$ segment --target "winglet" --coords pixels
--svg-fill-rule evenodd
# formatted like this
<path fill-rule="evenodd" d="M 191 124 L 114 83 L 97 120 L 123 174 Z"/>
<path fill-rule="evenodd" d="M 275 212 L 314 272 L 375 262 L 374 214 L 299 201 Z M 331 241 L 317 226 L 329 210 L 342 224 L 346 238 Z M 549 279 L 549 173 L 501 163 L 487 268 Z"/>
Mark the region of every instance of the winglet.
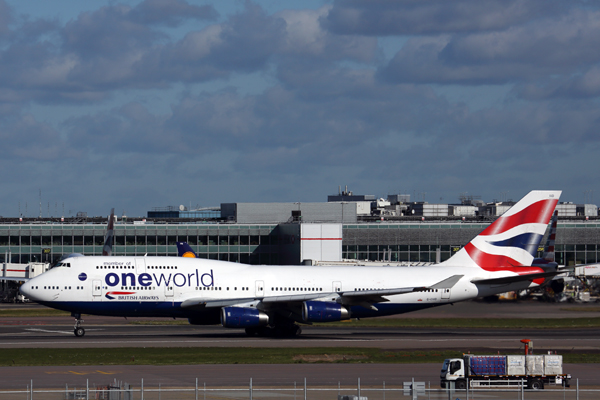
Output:
<path fill-rule="evenodd" d="M 464 275 L 454 275 L 433 285 L 427 288 L 430 289 L 449 289 L 453 287 Z"/>

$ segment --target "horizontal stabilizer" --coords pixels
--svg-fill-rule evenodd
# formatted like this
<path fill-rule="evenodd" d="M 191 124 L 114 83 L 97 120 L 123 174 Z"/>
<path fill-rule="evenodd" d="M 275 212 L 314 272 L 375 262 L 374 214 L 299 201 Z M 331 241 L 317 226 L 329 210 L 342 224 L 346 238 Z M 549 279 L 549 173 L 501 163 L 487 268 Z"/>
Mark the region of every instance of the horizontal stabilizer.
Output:
<path fill-rule="evenodd" d="M 477 279 L 471 280 L 472 283 L 477 284 L 508 284 L 517 282 L 530 281 L 535 279 L 551 277 L 555 276 L 561 273 L 561 271 L 553 271 L 549 272 L 535 273 L 530 274 L 518 275 L 504 277 L 484 279 Z"/>
<path fill-rule="evenodd" d="M 453 287 L 464 275 L 454 275 L 450 277 L 433 285 L 426 289 L 449 289 Z"/>

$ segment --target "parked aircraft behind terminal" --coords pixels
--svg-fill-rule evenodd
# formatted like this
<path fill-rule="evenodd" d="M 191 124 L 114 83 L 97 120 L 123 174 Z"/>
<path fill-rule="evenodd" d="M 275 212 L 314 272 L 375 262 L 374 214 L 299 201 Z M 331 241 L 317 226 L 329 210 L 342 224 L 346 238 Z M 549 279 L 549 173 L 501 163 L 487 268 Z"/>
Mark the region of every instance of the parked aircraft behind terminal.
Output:
<path fill-rule="evenodd" d="M 288 336 L 300 334 L 299 323 L 338 321 L 354 317 L 363 318 L 398 314 L 514 290 L 520 290 L 544 284 L 559 272 L 556 267 L 530 266 L 560 196 L 561 191 L 532 191 L 449 259 L 437 265 L 421 267 L 275 266 L 251 265 L 213 260 L 183 257 L 77 257 L 64 260 L 51 270 L 23 284 L 21 291 L 28 297 L 46 306 L 71 312 L 76 319 L 75 336 L 83 336 L 85 332 L 81 325 L 81 314 L 187 318 L 191 324 L 207 325 L 221 323 L 224 327 L 245 329 L 247 334 Z"/>

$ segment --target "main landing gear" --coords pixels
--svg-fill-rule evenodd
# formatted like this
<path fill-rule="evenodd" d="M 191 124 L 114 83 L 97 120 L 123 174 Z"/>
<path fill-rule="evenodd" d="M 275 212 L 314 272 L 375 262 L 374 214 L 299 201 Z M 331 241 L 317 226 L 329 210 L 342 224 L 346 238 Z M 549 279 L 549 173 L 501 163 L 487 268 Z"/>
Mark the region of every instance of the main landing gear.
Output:
<path fill-rule="evenodd" d="M 254 327 L 246 328 L 245 331 L 248 336 L 271 337 L 276 337 L 280 338 L 289 337 L 295 337 L 300 335 L 302 331 L 300 326 L 293 324 L 279 324 L 274 326 Z"/>
<path fill-rule="evenodd" d="M 77 314 L 73 313 L 72 315 L 76 320 L 75 319 L 74 333 L 76 337 L 83 337 L 85 334 L 85 329 L 81 327 L 81 323 L 84 322 L 81 318 L 81 314 Z"/>

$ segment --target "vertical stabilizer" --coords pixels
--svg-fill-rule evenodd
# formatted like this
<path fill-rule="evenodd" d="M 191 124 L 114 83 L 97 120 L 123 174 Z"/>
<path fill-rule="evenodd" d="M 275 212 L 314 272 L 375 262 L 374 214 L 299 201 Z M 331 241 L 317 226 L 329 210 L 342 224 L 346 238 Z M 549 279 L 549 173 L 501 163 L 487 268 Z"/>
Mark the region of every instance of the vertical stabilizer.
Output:
<path fill-rule="evenodd" d="M 187 242 L 177 242 L 178 255 L 179 257 L 198 258 L 196 254 L 191 247 Z"/>
<path fill-rule="evenodd" d="M 558 214 L 556 210 L 552 217 L 550 231 L 544 248 L 544 252 L 542 258 L 549 262 L 555 262 L 555 242 L 557 226 Z"/>
<path fill-rule="evenodd" d="M 495 271 L 510 270 L 515 267 L 524 266 L 531 266 L 539 245 L 560 197 L 562 191 L 531 191 L 487 228 L 453 256 L 440 265 L 459 266 L 467 266 L 481 268 L 487 271 Z"/>
<path fill-rule="evenodd" d="M 114 229 L 114 208 L 112 208 L 106 232 L 102 255 L 105 256 L 111 256 L 112 252 Z"/>

